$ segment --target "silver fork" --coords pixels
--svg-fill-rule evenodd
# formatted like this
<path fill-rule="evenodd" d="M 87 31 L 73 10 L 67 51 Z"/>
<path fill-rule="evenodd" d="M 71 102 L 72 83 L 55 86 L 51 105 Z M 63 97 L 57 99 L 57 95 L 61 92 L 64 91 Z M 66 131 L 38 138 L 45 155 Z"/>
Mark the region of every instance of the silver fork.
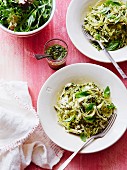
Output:
<path fill-rule="evenodd" d="M 103 45 L 102 42 L 101 42 L 98 40 L 97 40 L 88 33 L 85 29 L 83 25 L 82 26 L 82 30 L 87 39 L 91 41 L 97 42 L 100 46 L 102 50 L 103 50 L 105 54 L 109 59 L 115 67 L 122 77 L 123 79 L 127 79 L 127 76 L 119 66 L 116 61 L 115 61 L 107 50 Z"/>
<path fill-rule="evenodd" d="M 104 137 L 110 129 L 114 123 L 117 116 L 116 112 L 115 114 L 114 112 L 113 115 L 112 115 L 106 128 L 100 133 L 89 138 L 88 139 L 85 143 L 83 143 L 70 157 L 57 169 L 60 170 L 64 170 L 66 167 L 77 154 L 79 152 L 86 146 L 90 143 L 95 139 Z"/>

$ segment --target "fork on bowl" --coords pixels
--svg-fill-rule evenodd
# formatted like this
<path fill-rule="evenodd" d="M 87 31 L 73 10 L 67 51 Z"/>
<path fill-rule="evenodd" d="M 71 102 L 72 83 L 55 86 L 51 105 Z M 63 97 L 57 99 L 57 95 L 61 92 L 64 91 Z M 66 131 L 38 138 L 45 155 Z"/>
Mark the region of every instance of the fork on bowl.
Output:
<path fill-rule="evenodd" d="M 109 59 L 115 67 L 122 77 L 123 79 L 127 79 L 127 76 L 119 66 L 115 60 L 113 58 L 108 51 L 104 46 L 101 41 L 97 40 L 87 32 L 83 25 L 82 26 L 82 30 L 85 36 L 89 41 L 96 42 L 100 45 L 101 49 L 103 50 L 105 54 Z"/>
<path fill-rule="evenodd" d="M 111 128 L 113 125 L 117 116 L 118 115 L 114 112 L 111 117 L 109 121 L 107 126 L 106 127 L 102 132 L 90 137 L 87 141 L 80 146 L 68 159 L 57 169 L 60 170 L 64 170 L 71 161 L 77 154 L 78 153 L 86 146 L 89 144 L 95 139 L 104 137 Z"/>

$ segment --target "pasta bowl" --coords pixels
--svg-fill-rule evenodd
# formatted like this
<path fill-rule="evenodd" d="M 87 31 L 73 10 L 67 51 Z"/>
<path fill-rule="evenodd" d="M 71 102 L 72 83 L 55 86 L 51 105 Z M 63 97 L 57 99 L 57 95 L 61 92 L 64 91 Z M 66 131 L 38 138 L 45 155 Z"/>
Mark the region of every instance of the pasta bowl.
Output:
<path fill-rule="evenodd" d="M 68 150 L 74 152 L 78 147 L 82 145 L 83 141 L 81 140 L 79 136 L 68 133 L 65 130 L 62 126 L 58 124 L 57 119 L 58 121 L 56 110 L 55 111 L 54 107 L 56 104 L 57 98 L 61 91 L 64 86 L 68 83 L 80 83 L 93 82 L 103 89 L 107 86 L 109 86 L 111 91 L 111 99 L 112 101 L 115 105 L 117 109 L 116 111 L 117 113 L 117 117 L 114 124 L 110 130 L 106 135 L 105 137 L 98 139 L 94 141 L 88 146 L 81 151 L 81 153 L 91 153 L 100 151 L 105 149 L 112 145 L 119 140 L 126 130 L 127 121 L 126 123 L 127 117 L 126 113 L 127 111 L 127 106 L 125 102 L 127 99 L 127 92 L 125 87 L 120 79 L 112 72 L 104 67 L 93 64 L 85 63 L 76 63 L 78 64 L 73 64 L 65 67 L 59 70 L 50 76 L 44 84 L 41 89 L 38 97 L 37 104 L 37 111 L 39 115 L 40 120 L 44 130 L 50 139 L 59 146 L 66 150 Z"/>
<path fill-rule="evenodd" d="M 111 61 L 107 58 L 103 52 L 103 50 L 98 51 L 87 39 L 84 35 L 81 27 L 83 23 L 84 19 L 90 8 L 88 7 L 92 7 L 98 2 L 95 0 L 90 0 L 92 1 L 86 0 L 72 0 L 69 5 L 66 16 L 66 24 L 67 32 L 71 40 L 74 45 L 81 53 L 90 58 L 97 61 L 101 62 L 110 63 Z M 127 60 L 127 56 L 126 52 L 127 50 L 127 46 L 124 47 L 114 51 L 109 51 L 109 52 L 116 62 L 122 62 Z"/>

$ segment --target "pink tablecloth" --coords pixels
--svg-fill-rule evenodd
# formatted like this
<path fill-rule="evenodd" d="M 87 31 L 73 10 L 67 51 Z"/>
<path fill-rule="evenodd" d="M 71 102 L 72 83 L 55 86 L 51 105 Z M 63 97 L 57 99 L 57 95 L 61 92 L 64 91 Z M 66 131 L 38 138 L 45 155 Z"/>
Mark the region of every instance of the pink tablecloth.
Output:
<path fill-rule="evenodd" d="M 112 64 L 107 64 L 94 61 L 88 58 L 79 52 L 73 45 L 68 36 L 66 29 L 66 14 L 67 8 L 71 0 L 56 0 L 56 11 L 52 21 L 43 31 L 36 35 L 32 37 L 26 38 L 19 38 L 11 36 L 0 29 L 0 77 L 7 80 L 20 80 L 27 81 L 29 86 L 31 95 L 33 100 L 33 104 L 36 109 L 36 107 L 38 94 L 42 85 L 43 85 L 46 80 L 54 71 L 48 67 L 46 60 L 42 60 L 38 61 L 33 58 L 33 53 L 43 53 L 43 47 L 46 41 L 50 39 L 55 37 L 60 38 L 66 41 L 69 47 L 69 52 L 67 60 L 67 65 L 74 63 L 93 63 L 104 66 L 109 69 L 115 73 L 119 76 L 118 72 L 115 69 Z M 91 154 L 87 154 L 83 155 L 79 153 L 75 158 L 69 165 L 66 169 L 69 170 L 84 170 L 82 169 L 89 170 L 127 170 L 127 133 L 125 133 L 121 139 L 115 144 L 111 147 L 103 151 L 97 153 Z M 66 150 L 64 155 L 59 164 L 58 164 L 52 169 L 56 170 L 64 161 L 66 159 L 72 154 Z M 127 61 L 119 64 L 127 75 Z M 32 164 L 25 170 L 40 170 L 40 168 Z M 122 80 L 127 88 L 127 80 Z"/>

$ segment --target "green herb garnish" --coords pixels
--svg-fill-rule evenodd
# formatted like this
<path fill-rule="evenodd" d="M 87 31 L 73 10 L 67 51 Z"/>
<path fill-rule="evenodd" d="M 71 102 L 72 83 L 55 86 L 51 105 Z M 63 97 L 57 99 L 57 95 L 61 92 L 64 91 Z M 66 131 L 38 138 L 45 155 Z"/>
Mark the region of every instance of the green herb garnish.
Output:
<path fill-rule="evenodd" d="M 107 86 L 104 91 L 104 98 L 109 98 L 110 96 L 110 90 L 109 86 Z"/>
<path fill-rule="evenodd" d="M 76 98 L 79 98 L 84 97 L 90 95 L 90 92 L 88 91 L 83 91 L 81 92 L 77 92 L 75 95 Z"/>
<path fill-rule="evenodd" d="M 86 142 L 87 136 L 86 137 L 85 133 L 81 133 L 80 135 L 80 139 L 84 142 Z"/>

